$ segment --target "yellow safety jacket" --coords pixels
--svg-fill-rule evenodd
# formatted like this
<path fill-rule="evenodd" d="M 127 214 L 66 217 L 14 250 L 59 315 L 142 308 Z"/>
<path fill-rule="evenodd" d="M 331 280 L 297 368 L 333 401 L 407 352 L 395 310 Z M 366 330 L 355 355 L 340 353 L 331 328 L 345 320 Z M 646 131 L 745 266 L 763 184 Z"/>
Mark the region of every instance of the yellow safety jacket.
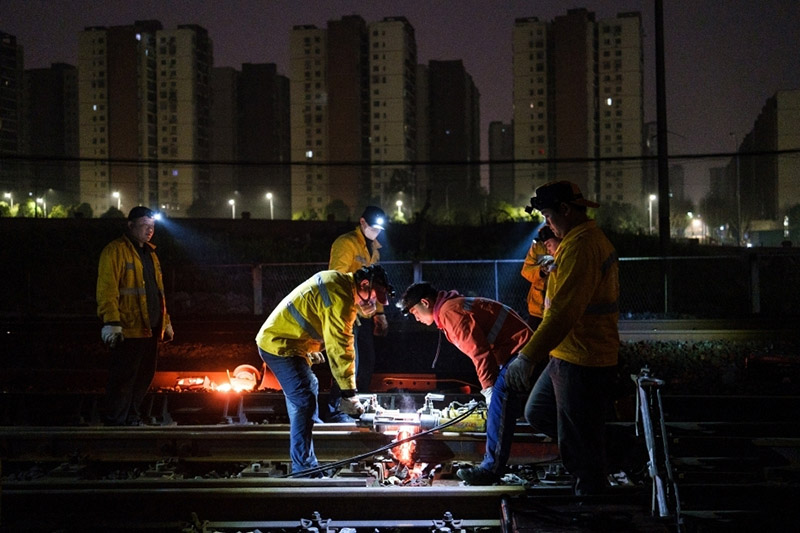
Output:
<path fill-rule="evenodd" d="M 561 242 L 555 256 L 555 267 L 551 272 L 547 283 L 544 319 L 522 351 L 530 360 L 539 361 L 546 359 L 548 355 L 582 366 L 601 367 L 616 365 L 618 360 L 619 339 L 618 328 L 618 299 L 619 295 L 618 258 L 613 246 L 592 219 L 573 228 Z"/>
<path fill-rule="evenodd" d="M 119 322 L 123 329 L 123 335 L 127 338 L 144 338 L 153 336 L 150 324 L 141 258 L 134 243 L 125 234 L 105 246 L 99 260 L 96 294 L 98 309 L 97 313 L 104 324 Z M 157 255 L 152 251 L 151 255 L 154 266 L 157 287 L 159 292 L 162 314 L 161 331 L 156 333 L 163 339 L 164 328 L 171 323 L 166 308 L 162 271 Z M 151 243 L 144 244 L 154 250 L 156 246 Z"/>
<path fill-rule="evenodd" d="M 544 305 L 546 282 L 547 278 L 540 275 L 540 268 L 539 261 L 544 256 L 549 255 L 544 244 L 536 241 L 533 241 L 523 264 L 521 271 L 522 277 L 531 282 L 527 297 L 528 312 L 533 316 L 541 318 L 544 312 Z"/>
<path fill-rule="evenodd" d="M 329 269 L 345 273 L 351 273 L 356 271 L 365 266 L 370 266 L 379 262 L 380 256 L 379 250 L 381 246 L 377 239 L 372 242 L 372 253 L 370 254 L 366 244 L 366 239 L 361 230 L 359 225 L 354 230 L 339 236 L 333 243 L 331 247 L 329 263 Z M 383 305 L 377 302 L 376 307 L 376 313 L 383 313 Z"/>
<path fill-rule="evenodd" d="M 261 327 L 255 339 L 259 348 L 268 353 L 284 357 L 300 356 L 305 358 L 307 353 L 326 350 L 332 374 L 342 390 L 356 390 L 353 324 L 356 319 L 356 286 L 353 274 L 328 270 L 317 273 L 290 292 L 275 308 Z"/>

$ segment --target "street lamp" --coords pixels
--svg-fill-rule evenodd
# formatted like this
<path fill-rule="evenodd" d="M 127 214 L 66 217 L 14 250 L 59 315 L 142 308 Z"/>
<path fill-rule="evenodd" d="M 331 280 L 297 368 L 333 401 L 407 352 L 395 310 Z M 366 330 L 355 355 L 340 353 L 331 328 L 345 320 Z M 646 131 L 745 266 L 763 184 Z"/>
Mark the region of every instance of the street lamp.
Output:
<path fill-rule="evenodd" d="M 653 201 L 655 201 L 657 197 L 655 194 L 650 194 L 648 200 L 648 204 L 649 226 L 649 234 L 652 235 L 653 231 L 653 222 L 652 207 Z"/>
<path fill-rule="evenodd" d="M 46 218 L 47 214 L 46 201 L 44 197 L 39 197 L 41 198 L 36 198 L 36 203 L 42 205 L 43 213 L 43 217 Z"/>
<path fill-rule="evenodd" d="M 4 192 L 4 197 L 9 199 L 9 207 L 13 209 L 14 204 L 13 203 L 13 197 L 12 193 L 8 192 Z"/>
<path fill-rule="evenodd" d="M 112 193 L 112 197 L 116 199 L 117 201 L 117 209 L 121 211 L 121 196 L 119 191 L 115 191 L 113 192 Z"/>
<path fill-rule="evenodd" d="M 273 201 L 273 195 L 271 192 L 267 192 L 269 193 L 266 193 L 266 198 L 269 202 L 270 210 L 270 219 L 274 221 Z"/>
<path fill-rule="evenodd" d="M 402 215 L 402 209 L 403 201 L 398 199 L 396 202 L 397 209 L 397 213 L 398 217 L 401 217 Z"/>
<path fill-rule="evenodd" d="M 229 201 L 228 202 L 231 207 L 232 219 L 235 219 L 235 203 L 236 203 L 234 199 L 229 199 Z"/>

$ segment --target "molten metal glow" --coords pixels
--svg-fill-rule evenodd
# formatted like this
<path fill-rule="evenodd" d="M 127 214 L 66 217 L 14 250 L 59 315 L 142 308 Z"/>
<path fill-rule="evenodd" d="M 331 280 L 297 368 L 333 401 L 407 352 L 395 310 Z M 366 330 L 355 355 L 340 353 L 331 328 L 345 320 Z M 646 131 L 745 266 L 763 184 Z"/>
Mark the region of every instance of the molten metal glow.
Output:
<path fill-rule="evenodd" d="M 403 465 L 410 469 L 415 465 L 414 453 L 416 450 L 416 442 L 412 440 L 394 448 L 394 454 L 397 460 Z M 398 428 L 396 440 L 399 441 L 407 438 L 413 435 L 417 432 L 418 428 L 414 426 L 401 426 Z"/>

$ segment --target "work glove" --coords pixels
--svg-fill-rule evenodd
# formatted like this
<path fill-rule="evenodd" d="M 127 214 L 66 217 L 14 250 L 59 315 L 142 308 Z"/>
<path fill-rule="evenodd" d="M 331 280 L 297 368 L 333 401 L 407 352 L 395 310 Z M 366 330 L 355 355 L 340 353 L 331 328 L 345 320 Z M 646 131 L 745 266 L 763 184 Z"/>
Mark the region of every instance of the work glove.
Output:
<path fill-rule="evenodd" d="M 104 325 L 101 330 L 101 336 L 102 340 L 108 347 L 113 348 L 119 343 L 121 343 L 124 339 L 122 331 L 122 327 L 118 325 Z"/>
<path fill-rule="evenodd" d="M 311 365 L 322 363 L 326 362 L 325 354 L 322 352 L 310 352 L 306 354 Z"/>
<path fill-rule="evenodd" d="M 376 312 L 377 309 L 375 300 L 370 299 L 363 301 L 360 300 L 357 302 L 361 315 L 368 318 L 373 316 Z"/>
<path fill-rule="evenodd" d="M 529 391 L 532 385 L 530 382 L 536 365 L 524 355 L 520 353 L 508 366 L 505 375 L 505 381 L 511 390 L 519 393 L 523 393 Z"/>
<path fill-rule="evenodd" d="M 353 418 L 357 418 L 364 414 L 364 407 L 358 400 L 358 396 L 352 396 L 349 398 L 343 398 L 339 403 L 339 411 L 343 412 L 344 414 L 352 416 Z"/>
<path fill-rule="evenodd" d="M 493 387 L 491 386 L 481 390 L 481 394 L 484 396 L 487 409 L 489 408 L 491 402 L 493 391 Z"/>
<path fill-rule="evenodd" d="M 171 342 L 174 338 L 174 332 L 173 328 L 171 324 L 169 324 L 164 328 L 163 342 Z"/>
<path fill-rule="evenodd" d="M 375 315 L 374 320 L 374 335 L 380 337 L 386 336 L 388 332 L 388 321 L 385 314 L 381 313 Z"/>
<path fill-rule="evenodd" d="M 358 400 L 357 396 L 354 396 L 346 398 L 341 398 L 339 407 L 339 411 L 349 415 L 352 417 L 357 418 L 361 416 L 365 412 L 364 408 Z"/>

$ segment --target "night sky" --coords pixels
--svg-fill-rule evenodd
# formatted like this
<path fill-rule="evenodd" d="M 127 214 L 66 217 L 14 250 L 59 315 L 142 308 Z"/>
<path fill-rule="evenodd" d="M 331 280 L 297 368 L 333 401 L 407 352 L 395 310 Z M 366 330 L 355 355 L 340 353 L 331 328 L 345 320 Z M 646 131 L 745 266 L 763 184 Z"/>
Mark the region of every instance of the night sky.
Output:
<path fill-rule="evenodd" d="M 644 31 L 645 87 L 645 121 L 656 119 L 654 0 L 559 1 L 425 0 L 186 0 L 179 2 L 164 0 L 1 0 L 0 5 L 0 29 L 15 36 L 25 50 L 25 68 L 46 67 L 55 62 L 77 63 L 77 33 L 87 26 L 127 25 L 141 19 L 158 19 L 169 30 L 180 24 L 197 24 L 207 29 L 213 41 L 215 65 L 240 68 L 242 63 L 277 63 L 279 72 L 288 76 L 288 37 L 292 25 L 309 24 L 325 27 L 328 21 L 352 14 L 359 14 L 369 23 L 390 16 L 405 16 L 415 29 L 419 61 L 462 59 L 481 94 L 482 159 L 487 159 L 487 132 L 490 121 L 511 122 L 511 41 L 514 18 L 535 16 L 549 21 L 572 8 L 586 7 L 600 20 L 627 11 L 641 11 Z M 778 90 L 800 89 L 800 3 L 796 0 L 664 0 L 664 14 L 669 154 L 731 153 L 735 147 L 733 132 L 739 140 L 750 130 L 766 100 Z M 688 193 L 697 201 L 707 192 L 707 167 L 725 165 L 727 158 L 700 161 L 694 160 L 674 161 L 685 166 Z"/>

